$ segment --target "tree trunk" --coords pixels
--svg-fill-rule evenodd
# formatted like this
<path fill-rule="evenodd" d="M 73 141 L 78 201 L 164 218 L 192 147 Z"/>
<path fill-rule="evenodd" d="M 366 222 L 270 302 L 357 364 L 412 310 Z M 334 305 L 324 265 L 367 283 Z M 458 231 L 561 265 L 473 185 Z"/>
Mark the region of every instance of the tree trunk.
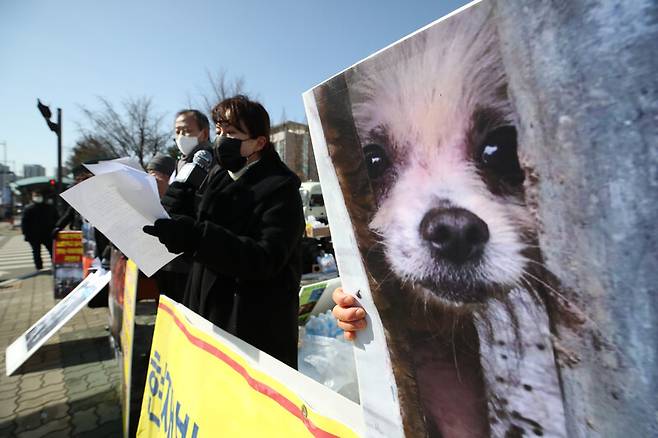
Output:
<path fill-rule="evenodd" d="M 658 4 L 652 0 L 619 1 L 579 0 L 556 2 L 493 0 L 512 98 L 519 116 L 519 148 L 526 164 L 533 170 L 536 183 L 528 188 L 529 203 L 535 207 L 540 227 L 540 242 L 548 269 L 556 276 L 559 287 L 553 292 L 557 306 L 551 307 L 551 316 L 558 338 L 555 344 L 561 379 L 569 437 L 658 436 L 658 334 L 658 303 L 656 297 L 658 278 L 658 245 L 655 225 L 657 216 L 658 110 Z"/>

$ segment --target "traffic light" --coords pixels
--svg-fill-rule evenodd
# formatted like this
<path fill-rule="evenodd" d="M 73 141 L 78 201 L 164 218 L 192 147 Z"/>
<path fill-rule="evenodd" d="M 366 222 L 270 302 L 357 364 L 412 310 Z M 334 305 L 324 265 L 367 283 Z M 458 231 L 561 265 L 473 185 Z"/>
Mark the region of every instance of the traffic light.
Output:
<path fill-rule="evenodd" d="M 48 184 L 55 189 L 55 193 L 60 194 L 62 191 L 62 162 L 61 164 L 62 156 L 62 113 L 61 108 L 57 108 L 57 122 L 51 122 L 52 113 L 49 107 L 41 102 L 40 99 L 37 99 L 37 108 L 47 123 L 50 130 L 56 134 L 57 138 L 57 179 L 51 179 Z M 60 203 L 59 198 L 57 198 L 58 205 Z"/>
<path fill-rule="evenodd" d="M 56 132 L 54 133 L 59 133 L 59 124 L 51 121 L 52 113 L 48 106 L 41 103 L 40 99 L 36 99 L 38 100 L 37 106 L 40 112 L 46 121 L 51 131 Z"/>
<path fill-rule="evenodd" d="M 40 102 L 40 99 L 38 99 L 38 103 L 37 105 L 40 112 L 44 118 L 44 119 L 49 120 L 52 116 L 51 109 L 50 111 L 49 107 Z"/>

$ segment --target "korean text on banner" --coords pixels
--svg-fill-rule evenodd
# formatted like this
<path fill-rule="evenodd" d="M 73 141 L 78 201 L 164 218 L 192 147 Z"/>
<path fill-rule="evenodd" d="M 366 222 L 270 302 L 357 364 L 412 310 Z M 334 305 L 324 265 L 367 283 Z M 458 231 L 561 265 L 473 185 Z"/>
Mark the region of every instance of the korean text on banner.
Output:
<path fill-rule="evenodd" d="M 161 295 L 137 437 L 185 436 L 189 437 L 214 436 L 348 437 L 360 436 L 363 428 L 361 408 L 356 404 L 216 327 L 167 297 Z"/>
<path fill-rule="evenodd" d="M 53 248 L 53 266 L 54 288 L 54 298 L 59 299 L 64 297 L 70 293 L 83 279 L 83 243 L 81 231 L 60 231 L 55 238 Z"/>

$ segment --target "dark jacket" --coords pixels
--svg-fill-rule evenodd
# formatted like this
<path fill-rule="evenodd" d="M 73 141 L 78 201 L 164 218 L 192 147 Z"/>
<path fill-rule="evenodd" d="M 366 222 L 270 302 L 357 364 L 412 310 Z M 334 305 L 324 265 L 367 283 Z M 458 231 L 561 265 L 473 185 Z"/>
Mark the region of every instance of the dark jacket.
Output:
<path fill-rule="evenodd" d="M 235 182 L 225 169 L 211 175 L 197 211 L 197 222 L 202 234 L 185 291 L 184 304 L 218 326 L 226 329 L 233 304 L 233 293 L 238 295 L 236 318 L 236 336 L 296 369 L 297 363 L 297 331 L 298 296 L 301 274 L 301 240 L 304 228 L 303 210 L 299 192 L 300 180 L 280 159 L 277 153 L 270 149 Z"/>
<path fill-rule="evenodd" d="M 27 242 L 44 242 L 51 239 L 51 235 L 57 221 L 57 212 L 55 206 L 45 203 L 32 203 L 27 206 L 23 213 L 21 221 L 21 228 Z"/>

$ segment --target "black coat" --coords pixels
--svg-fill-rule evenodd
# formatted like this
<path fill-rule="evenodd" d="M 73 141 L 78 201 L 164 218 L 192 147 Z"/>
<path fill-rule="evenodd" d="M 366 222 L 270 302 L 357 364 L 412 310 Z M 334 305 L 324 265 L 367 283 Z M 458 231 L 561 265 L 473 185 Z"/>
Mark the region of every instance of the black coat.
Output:
<path fill-rule="evenodd" d="M 58 214 L 56 208 L 52 205 L 45 203 L 31 203 L 24 210 L 21 221 L 21 228 L 27 242 L 45 242 L 52 239 L 51 235 L 57 221 Z"/>
<path fill-rule="evenodd" d="M 197 210 L 197 219 L 202 235 L 189 276 L 184 298 L 185 305 L 220 327 L 226 329 L 233 304 L 233 295 L 237 293 L 236 333 L 238 337 L 296 369 L 298 330 L 297 325 L 298 297 L 301 275 L 301 241 L 304 228 L 303 210 L 299 192 L 300 180 L 280 159 L 277 153 L 270 149 L 235 182 L 224 169 L 211 175 Z"/>

